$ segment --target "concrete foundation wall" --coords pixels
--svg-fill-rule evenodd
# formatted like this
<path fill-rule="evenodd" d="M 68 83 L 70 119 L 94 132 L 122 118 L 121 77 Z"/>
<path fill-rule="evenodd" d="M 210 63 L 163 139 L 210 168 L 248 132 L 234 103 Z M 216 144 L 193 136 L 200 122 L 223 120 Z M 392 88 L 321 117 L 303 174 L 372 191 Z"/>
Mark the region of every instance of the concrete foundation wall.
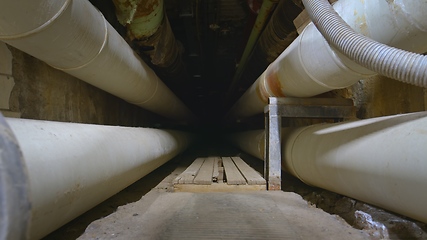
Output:
<path fill-rule="evenodd" d="M 5 44 L 0 42 L 0 87 L 1 91 L 0 102 L 0 109 L 5 116 L 44 120 L 112 125 L 150 127 L 162 120 L 160 117 L 139 107 L 135 106 L 69 75 L 53 68 L 35 58 L 24 53 Z"/>
<path fill-rule="evenodd" d="M 341 97 L 352 98 L 357 109 L 357 118 L 362 119 L 406 113 L 422 111 L 427 110 L 427 89 L 400 82 L 398 81 L 381 76 L 376 76 L 369 79 L 362 80 L 350 87 L 332 92 L 332 93 Z"/>

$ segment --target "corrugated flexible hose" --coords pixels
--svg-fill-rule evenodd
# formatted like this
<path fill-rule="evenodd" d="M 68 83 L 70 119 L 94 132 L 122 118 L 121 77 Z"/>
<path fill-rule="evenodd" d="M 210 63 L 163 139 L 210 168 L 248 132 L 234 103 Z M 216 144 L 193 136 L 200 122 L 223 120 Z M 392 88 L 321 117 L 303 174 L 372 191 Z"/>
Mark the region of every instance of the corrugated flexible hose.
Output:
<path fill-rule="evenodd" d="M 354 61 L 363 66 L 382 75 L 407 83 L 422 87 L 427 88 L 427 56 L 410 52 L 392 47 L 386 45 L 375 41 L 361 34 L 356 32 L 340 17 L 332 7 L 327 0 L 302 0 L 311 19 L 317 28 L 322 34 L 327 41 L 342 53 Z"/>

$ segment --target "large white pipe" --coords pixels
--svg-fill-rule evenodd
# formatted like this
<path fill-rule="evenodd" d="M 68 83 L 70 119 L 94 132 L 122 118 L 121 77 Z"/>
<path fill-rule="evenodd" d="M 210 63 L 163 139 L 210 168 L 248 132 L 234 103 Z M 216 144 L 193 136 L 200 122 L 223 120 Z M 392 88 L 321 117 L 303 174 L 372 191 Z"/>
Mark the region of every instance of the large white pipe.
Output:
<path fill-rule="evenodd" d="M 424 205 L 427 201 L 427 150 L 427 112 L 415 113 L 333 124 L 324 124 L 309 126 L 288 131 L 283 135 L 282 156 L 282 168 L 297 177 L 305 183 L 339 193 L 427 223 L 427 209 Z M 243 150 L 259 158 L 263 158 L 264 135 L 262 130 L 233 135 L 234 143 Z"/>
<path fill-rule="evenodd" d="M 345 88 L 364 78 L 377 74 L 355 63 L 333 49 L 326 41 L 314 25 L 310 23 L 296 40 L 275 60 L 238 101 L 233 107 L 229 114 L 229 118 L 240 118 L 250 116 L 262 112 L 270 96 L 282 97 L 286 96 L 293 97 L 311 97 L 334 89 Z M 340 0 L 334 4 L 334 8 L 341 17 L 356 31 L 374 40 L 391 46 L 409 51 L 420 53 L 427 51 L 427 16 L 420 13 L 427 12 L 427 5 L 425 1 L 410 1 L 398 0 L 394 1 L 374 0 L 366 1 Z"/>
<path fill-rule="evenodd" d="M 139 58 L 122 38 L 105 19 L 101 13 L 86 0 L 36 0 L 32 1 L 18 0 L 1 0 L 0 8 L 0 40 L 25 52 L 45 62 L 53 67 L 61 70 L 127 101 L 164 116 L 180 120 L 193 120 L 193 115 L 178 98 L 174 95 L 145 63 Z"/>
<path fill-rule="evenodd" d="M 54 122 L 46 121 L 15 119 L 6 119 L 16 137 L 23 154 L 29 177 L 32 212 L 30 235 L 31 239 L 39 239 L 118 192 L 163 164 L 187 148 L 191 141 L 191 136 L 182 132 L 150 129 Z"/>

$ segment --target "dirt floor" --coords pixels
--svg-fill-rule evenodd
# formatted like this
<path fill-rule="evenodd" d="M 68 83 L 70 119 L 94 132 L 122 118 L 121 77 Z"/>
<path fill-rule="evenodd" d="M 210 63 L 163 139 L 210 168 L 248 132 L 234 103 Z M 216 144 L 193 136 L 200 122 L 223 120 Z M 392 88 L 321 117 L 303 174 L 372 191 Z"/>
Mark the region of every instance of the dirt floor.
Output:
<path fill-rule="evenodd" d="M 297 194 L 279 191 L 273 192 L 261 191 L 242 193 L 201 193 L 167 192 L 156 189 L 150 192 L 139 201 L 119 208 L 115 213 L 90 224 L 83 235 L 78 239 L 365 239 L 369 236 L 362 231 L 354 229 L 339 217 L 330 215 L 319 209 L 313 207 L 306 202 Z"/>

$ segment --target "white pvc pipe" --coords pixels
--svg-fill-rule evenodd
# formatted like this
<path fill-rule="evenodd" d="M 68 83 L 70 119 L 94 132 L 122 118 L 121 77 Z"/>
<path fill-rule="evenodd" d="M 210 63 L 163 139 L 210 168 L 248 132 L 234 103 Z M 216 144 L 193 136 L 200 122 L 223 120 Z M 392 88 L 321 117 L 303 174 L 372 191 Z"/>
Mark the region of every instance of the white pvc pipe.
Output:
<path fill-rule="evenodd" d="M 6 119 L 16 137 L 23 154 L 29 175 L 30 189 L 30 196 L 32 207 L 32 214 L 30 234 L 31 239 L 39 239 L 73 219 L 118 192 L 163 164 L 187 148 L 191 141 L 191 136 L 182 132 L 150 129 L 54 122 L 17 119 Z"/>
<path fill-rule="evenodd" d="M 135 54 L 129 46 L 105 19 L 101 13 L 86 0 L 36 0 L 32 1 L 16 0 L 1 0 L 0 6 L 0 40 L 5 42 L 45 62 L 53 67 L 61 70 L 127 101 L 164 116 L 180 120 L 193 120 L 193 116 L 180 100 L 172 93 L 146 64 Z"/>
<path fill-rule="evenodd" d="M 250 130 L 252 131 L 241 132 L 233 134 L 228 137 L 228 139 L 233 145 L 247 153 L 258 158 L 262 160 L 264 160 L 264 142 L 265 134 L 264 130 Z"/>
<path fill-rule="evenodd" d="M 406 83 L 412 84 L 420 87 L 427 88 L 427 57 L 421 54 L 410 52 L 383 44 L 361 34 L 356 32 L 349 26 L 345 22 L 335 11 L 331 5 L 327 0 L 302 0 L 310 17 L 314 24 L 331 46 L 344 55 L 353 61 L 381 75 Z M 412 5 L 409 2 L 405 8 Z M 401 40 L 398 35 L 397 39 Z M 412 39 L 409 39 L 410 44 Z"/>
<path fill-rule="evenodd" d="M 321 124 L 295 129 L 283 135 L 282 156 L 282 168 L 306 183 L 351 197 L 418 220 L 427 223 L 427 209 L 424 205 L 427 201 L 427 147 L 427 112 L 415 113 L 333 124 Z M 235 135 L 233 139 L 241 149 L 257 157 L 262 159 L 263 155 L 264 135 L 262 130 Z"/>
<path fill-rule="evenodd" d="M 231 118 L 240 118 L 250 116 L 262 112 L 269 96 L 310 97 L 335 89 L 344 88 L 349 86 L 364 78 L 377 74 L 355 63 L 333 49 L 329 45 L 314 25 L 310 23 L 301 34 L 266 70 L 257 80 L 254 84 L 238 101 L 233 107 L 229 114 Z M 427 51 L 427 16 L 421 13 L 427 12 L 427 4 L 423 1 L 405 1 L 401 0 L 393 1 L 374 0 L 366 1 L 340 0 L 334 4 L 334 8 L 341 17 L 356 31 L 374 40 L 391 46 L 409 51 L 420 53 Z"/>

